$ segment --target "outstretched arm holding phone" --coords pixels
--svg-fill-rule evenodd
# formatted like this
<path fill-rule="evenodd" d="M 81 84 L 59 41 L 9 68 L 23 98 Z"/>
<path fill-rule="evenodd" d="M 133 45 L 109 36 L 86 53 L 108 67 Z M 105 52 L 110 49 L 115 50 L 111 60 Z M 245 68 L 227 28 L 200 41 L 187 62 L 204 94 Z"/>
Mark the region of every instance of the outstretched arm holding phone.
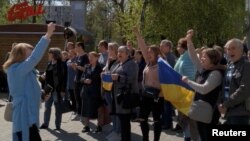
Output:
<path fill-rule="evenodd" d="M 7 61 L 4 63 L 3 67 L 7 74 L 7 78 L 11 95 L 13 99 L 13 106 L 16 108 L 13 112 L 12 124 L 13 124 L 12 129 L 13 141 L 22 141 L 20 140 L 26 141 L 31 140 L 42 141 L 38 131 L 39 119 L 39 111 L 41 99 L 41 91 L 40 86 L 37 79 L 37 73 L 35 67 L 39 62 L 43 56 L 47 49 L 50 42 L 50 39 L 54 32 L 55 28 L 55 24 L 49 23 L 47 26 L 47 32 L 40 40 L 33 49 L 32 45 L 25 43 L 19 43 L 14 46 Z M 6 140 L 11 140 L 10 138 Z"/>

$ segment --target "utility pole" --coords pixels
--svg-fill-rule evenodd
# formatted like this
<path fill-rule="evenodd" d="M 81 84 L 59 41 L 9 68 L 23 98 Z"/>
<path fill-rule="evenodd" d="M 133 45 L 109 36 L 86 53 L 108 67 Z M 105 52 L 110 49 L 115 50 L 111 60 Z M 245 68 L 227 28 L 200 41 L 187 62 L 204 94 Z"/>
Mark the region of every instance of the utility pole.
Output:
<path fill-rule="evenodd" d="M 87 0 L 70 0 L 70 4 L 72 9 L 71 9 L 73 17 L 72 15 L 72 17 L 71 26 L 76 29 L 79 30 L 86 30 L 86 18 Z"/>

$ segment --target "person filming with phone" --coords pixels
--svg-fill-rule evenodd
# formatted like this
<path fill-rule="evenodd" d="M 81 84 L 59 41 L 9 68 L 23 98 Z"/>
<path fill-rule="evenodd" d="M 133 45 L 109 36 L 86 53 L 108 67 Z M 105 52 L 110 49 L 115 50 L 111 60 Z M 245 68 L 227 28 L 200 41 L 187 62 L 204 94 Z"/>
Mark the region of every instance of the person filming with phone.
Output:
<path fill-rule="evenodd" d="M 3 68 L 7 74 L 7 77 L 10 93 L 13 99 L 12 101 L 13 103 L 12 128 L 12 133 L 13 141 L 42 141 L 38 130 L 39 124 L 39 109 L 41 98 L 41 89 L 37 79 L 37 71 L 35 71 L 35 67 L 39 62 L 47 49 L 50 42 L 50 39 L 55 29 L 55 24 L 49 23 L 47 26 L 47 33 L 41 37 L 40 41 L 37 43 L 34 49 L 32 45 L 25 43 L 19 43 L 14 46 L 7 61 L 3 64 Z"/>

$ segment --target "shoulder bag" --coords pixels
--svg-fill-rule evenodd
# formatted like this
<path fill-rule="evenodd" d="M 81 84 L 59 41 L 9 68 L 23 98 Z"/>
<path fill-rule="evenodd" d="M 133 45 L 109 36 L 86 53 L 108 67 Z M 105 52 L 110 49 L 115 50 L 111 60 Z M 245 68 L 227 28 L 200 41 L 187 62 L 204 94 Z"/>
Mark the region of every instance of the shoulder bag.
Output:
<path fill-rule="evenodd" d="M 9 122 L 12 122 L 12 117 L 13 107 L 13 103 L 11 101 L 11 96 L 9 96 L 9 99 L 8 99 L 4 113 L 4 119 Z"/>

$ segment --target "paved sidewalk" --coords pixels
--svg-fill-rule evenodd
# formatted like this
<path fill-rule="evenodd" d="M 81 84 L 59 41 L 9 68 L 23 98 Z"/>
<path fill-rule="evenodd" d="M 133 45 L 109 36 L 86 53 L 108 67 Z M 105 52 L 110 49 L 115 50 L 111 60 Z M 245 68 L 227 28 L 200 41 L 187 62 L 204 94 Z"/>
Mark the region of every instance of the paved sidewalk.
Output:
<path fill-rule="evenodd" d="M 72 113 L 67 113 L 63 115 L 62 123 L 61 127 L 62 131 L 54 131 L 55 127 L 54 123 L 55 121 L 55 117 L 54 106 L 52 112 L 51 116 L 50 125 L 48 130 L 40 130 L 40 133 L 43 141 L 98 141 L 106 141 L 105 137 L 107 136 L 111 129 L 111 125 L 108 125 L 103 128 L 103 132 L 99 133 L 100 134 L 88 133 L 82 133 L 81 131 L 83 127 L 82 123 L 79 121 L 71 121 Z M 4 120 L 3 117 L 5 106 L 0 106 L 0 114 L 1 112 L 0 121 L 0 141 L 10 141 L 11 139 L 11 123 Z M 177 136 L 175 132 L 169 131 L 163 131 L 161 135 L 161 141 L 183 141 L 183 137 L 179 137 L 182 135 Z M 141 130 L 139 124 L 140 123 L 131 122 L 132 132 L 132 141 L 141 141 L 142 139 Z M 42 104 L 42 106 L 40 110 L 40 121 L 44 120 L 43 119 L 44 104 Z M 153 128 L 151 124 L 150 131 L 150 141 L 154 140 L 153 139 Z M 4 97 L 0 96 L 0 105 L 5 105 L 6 103 L 3 99 L 3 98 Z M 92 123 L 91 127 L 94 128 L 96 124 L 96 120 L 91 122 Z M 0 93 L 1 96 L 2 94 L 3 93 Z"/>

